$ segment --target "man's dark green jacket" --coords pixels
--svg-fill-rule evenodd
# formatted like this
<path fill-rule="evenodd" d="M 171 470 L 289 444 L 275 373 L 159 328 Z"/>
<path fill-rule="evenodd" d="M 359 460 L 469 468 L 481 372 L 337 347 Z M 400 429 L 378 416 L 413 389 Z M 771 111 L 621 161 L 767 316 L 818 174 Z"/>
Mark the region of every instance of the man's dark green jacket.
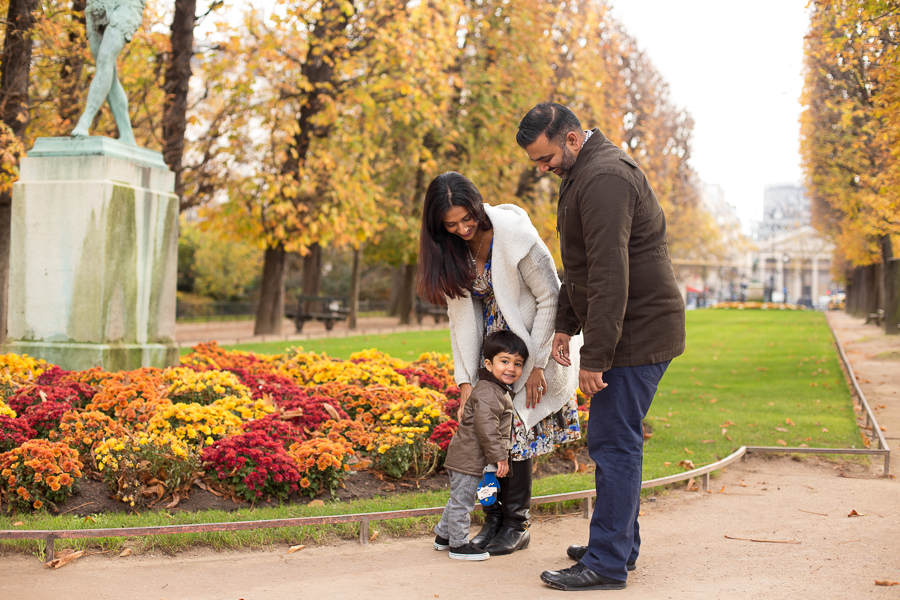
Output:
<path fill-rule="evenodd" d="M 635 366 L 665 361 L 682 354 L 685 348 L 685 325 L 684 302 L 677 284 L 667 248 L 665 216 L 645 175 L 629 155 L 595 129 L 582 148 L 570 173 L 561 181 L 557 217 L 557 225 L 565 277 L 559 295 L 556 331 L 572 335 L 583 329 L 585 343 L 580 353 L 581 369 L 603 373 L 612 367 Z"/>

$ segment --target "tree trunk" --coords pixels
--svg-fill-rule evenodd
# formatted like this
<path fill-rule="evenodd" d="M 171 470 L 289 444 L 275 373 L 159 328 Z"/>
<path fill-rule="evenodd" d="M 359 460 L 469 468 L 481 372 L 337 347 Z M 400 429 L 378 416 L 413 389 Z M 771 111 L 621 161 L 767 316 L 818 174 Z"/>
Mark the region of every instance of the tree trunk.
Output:
<path fill-rule="evenodd" d="M 399 324 L 403 325 L 407 325 L 411 324 L 414 313 L 416 296 L 415 281 L 416 264 L 407 264 L 403 266 L 403 285 L 399 299 L 397 312 L 400 318 Z"/>
<path fill-rule="evenodd" d="M 39 0 L 10 0 L 8 8 L 4 45 L 0 61 L 0 119 L 4 128 L 20 139 L 24 139 L 24 133 L 29 120 L 28 99 L 28 91 L 32 53 L 31 31 L 34 25 L 34 13 L 39 7 Z M 0 342 L 5 341 L 7 328 L 9 270 L 9 260 L 11 233 L 12 190 L 9 185 L 0 194 Z M 14 153 L 13 161 L 18 164 L 19 156 Z"/>
<path fill-rule="evenodd" d="M 71 45 L 71 53 L 64 57 L 60 71 L 60 92 L 58 102 L 58 112 L 60 119 L 64 122 L 63 127 L 64 131 L 74 127 L 82 109 L 82 95 L 84 88 L 82 81 L 82 75 L 84 64 L 84 55 L 82 50 L 86 41 L 85 36 L 86 21 L 84 12 L 87 0 L 74 0 L 71 9 L 73 20 L 81 25 L 78 27 L 70 26 L 68 37 Z"/>
<path fill-rule="evenodd" d="M 395 268 L 392 275 L 392 282 L 391 291 L 388 303 L 387 312 L 387 316 L 397 316 L 401 297 L 403 292 L 404 270 L 404 266 L 402 265 Z"/>
<path fill-rule="evenodd" d="M 889 313 L 893 313 L 897 308 L 892 305 L 896 302 L 895 297 L 894 280 L 894 271 L 889 264 L 893 257 L 893 251 L 891 237 L 889 233 L 881 236 L 879 241 L 880 245 L 882 261 L 880 267 L 878 286 L 879 286 L 879 297 L 880 303 L 878 308 L 883 309 L 886 318 L 881 322 L 887 334 L 898 334 L 896 323 Z"/>
<path fill-rule="evenodd" d="M 281 333 L 284 314 L 284 297 L 285 271 L 287 254 L 282 243 L 274 247 L 265 248 L 264 263 L 259 302 L 254 329 L 254 335 L 277 334 Z"/>
<path fill-rule="evenodd" d="M 166 94 L 163 119 L 164 159 L 166 163 L 175 174 L 175 194 L 179 197 L 181 210 L 188 208 L 192 204 L 183 197 L 184 187 L 182 179 L 182 163 L 186 122 L 187 99 L 191 74 L 191 59 L 193 55 L 194 29 L 196 22 L 196 0 L 176 0 L 174 16 L 171 27 L 171 59 L 166 69 L 163 89 Z"/>
<path fill-rule="evenodd" d="M 348 329 L 356 329 L 359 309 L 360 282 L 361 276 L 361 257 L 362 249 L 358 248 L 353 250 L 353 262 L 350 291 L 348 325 Z"/>
<path fill-rule="evenodd" d="M 317 242 L 309 247 L 309 253 L 303 258 L 303 269 L 302 284 L 303 294 L 307 296 L 319 296 L 321 288 L 322 258 L 322 252 L 321 247 Z M 308 301 L 302 309 L 308 313 L 312 307 Z"/>

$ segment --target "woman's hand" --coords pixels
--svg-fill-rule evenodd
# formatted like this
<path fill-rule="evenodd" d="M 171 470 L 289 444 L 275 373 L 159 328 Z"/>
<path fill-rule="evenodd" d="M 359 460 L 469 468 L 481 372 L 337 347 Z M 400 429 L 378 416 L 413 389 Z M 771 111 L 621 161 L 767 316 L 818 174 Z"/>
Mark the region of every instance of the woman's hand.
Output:
<path fill-rule="evenodd" d="M 532 408 L 536 407 L 545 391 L 547 384 L 544 375 L 544 369 L 534 367 L 526 383 L 526 408 Z"/>
<path fill-rule="evenodd" d="M 459 385 L 460 393 L 460 405 L 457 412 L 457 421 L 461 423 L 464 409 L 466 402 L 471 394 L 473 387 L 470 383 L 464 383 Z"/>

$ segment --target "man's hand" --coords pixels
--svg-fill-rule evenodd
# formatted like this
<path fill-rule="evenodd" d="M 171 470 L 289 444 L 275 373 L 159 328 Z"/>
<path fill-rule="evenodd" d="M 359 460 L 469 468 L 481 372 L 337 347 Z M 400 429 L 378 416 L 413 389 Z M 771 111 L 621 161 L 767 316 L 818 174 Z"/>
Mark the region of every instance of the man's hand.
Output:
<path fill-rule="evenodd" d="M 551 356 L 557 363 L 565 367 L 571 366 L 571 361 L 569 355 L 569 343 L 571 338 L 572 337 L 564 333 L 556 332 L 553 338 L 551 349 Z"/>
<path fill-rule="evenodd" d="M 579 369 L 579 388 L 585 396 L 589 398 L 595 394 L 609 385 L 603 382 L 602 372 L 587 371 L 583 369 Z"/>
<path fill-rule="evenodd" d="M 508 460 L 503 460 L 497 462 L 498 469 L 496 473 L 496 477 L 500 478 L 504 477 L 508 474 L 509 470 L 508 464 Z"/>
<path fill-rule="evenodd" d="M 473 387 L 470 383 L 464 383 L 459 385 L 460 393 L 460 405 L 457 412 L 457 421 L 461 423 L 464 409 L 467 400 L 471 394 Z"/>
<path fill-rule="evenodd" d="M 542 396 L 546 391 L 547 384 L 544 375 L 544 370 L 540 368 L 533 368 L 529 378 L 526 383 L 526 408 L 535 408 L 539 403 Z"/>

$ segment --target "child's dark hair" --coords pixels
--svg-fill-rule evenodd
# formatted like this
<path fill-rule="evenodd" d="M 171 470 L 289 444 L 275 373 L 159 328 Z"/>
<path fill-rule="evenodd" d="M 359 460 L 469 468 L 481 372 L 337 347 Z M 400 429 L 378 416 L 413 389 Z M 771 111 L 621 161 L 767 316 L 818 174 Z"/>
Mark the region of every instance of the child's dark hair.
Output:
<path fill-rule="evenodd" d="M 523 340 L 509 330 L 501 330 L 488 335 L 484 342 L 483 351 L 483 355 L 486 360 L 491 361 L 498 353 L 505 352 L 510 354 L 519 355 L 524 362 L 528 359 L 529 353 L 527 346 Z"/>

